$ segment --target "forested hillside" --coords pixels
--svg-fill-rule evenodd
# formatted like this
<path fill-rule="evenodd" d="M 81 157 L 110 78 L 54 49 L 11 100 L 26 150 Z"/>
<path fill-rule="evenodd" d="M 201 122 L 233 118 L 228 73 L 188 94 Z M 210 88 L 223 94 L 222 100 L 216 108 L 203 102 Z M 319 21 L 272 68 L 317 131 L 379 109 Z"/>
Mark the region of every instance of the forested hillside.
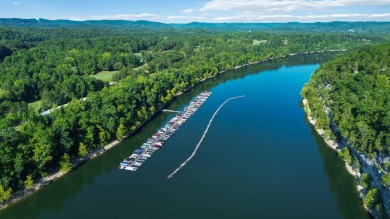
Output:
<path fill-rule="evenodd" d="M 6 48 L 2 54 L 4 59 L 0 65 L 0 152 L 0 202 L 7 200 L 12 192 L 30 186 L 32 181 L 46 175 L 59 165 L 64 172 L 68 169 L 73 158 L 85 156 L 88 152 L 99 148 L 115 139 L 119 139 L 135 129 L 162 106 L 171 101 L 175 95 L 220 72 L 244 64 L 292 54 L 312 51 L 350 49 L 359 46 L 383 40 L 383 38 L 354 34 L 287 34 L 255 32 L 215 32 L 207 30 L 180 30 L 174 29 L 156 30 L 70 29 L 56 28 L 43 30 L 30 35 L 32 29 L 2 27 L 0 33 L 0 48 Z M 113 75 L 110 84 L 91 76 L 95 75 L 103 70 Z M 61 105 L 66 103 L 70 104 L 47 115 L 39 115 L 41 111 Z M 41 101 L 38 107 L 31 106 Z"/>
<path fill-rule="evenodd" d="M 317 125 L 321 128 L 328 128 L 330 124 L 329 116 L 325 113 L 331 115 L 332 121 L 336 123 L 339 131 L 357 151 L 375 156 L 378 153 L 383 153 L 390 154 L 390 89 L 389 85 L 390 73 L 390 44 L 383 44 L 374 46 L 368 46 L 347 54 L 326 64 L 314 74 L 309 83 L 302 91 L 303 96 L 307 98 L 310 103 L 310 106 L 315 116 L 318 120 Z"/>
<path fill-rule="evenodd" d="M 303 32 L 318 33 L 327 33 L 331 32 L 340 33 L 368 33 L 385 34 L 390 32 L 390 22 L 339 22 L 341 21 L 329 22 L 301 23 L 299 22 L 277 23 L 223 23 L 210 23 L 194 22 L 186 24 L 177 24 L 173 23 L 169 24 L 140 20 L 136 21 L 114 20 L 90 20 L 82 21 L 62 20 L 34 19 L 6 18 L 0 18 L 0 26 L 14 26 L 40 28 L 46 27 L 75 28 L 102 28 L 133 29 L 168 29 L 172 28 L 187 29 L 206 29 L 222 31 L 260 31 L 283 32 L 283 33 L 290 32 L 299 33 Z"/>
<path fill-rule="evenodd" d="M 310 82 L 302 89 L 302 96 L 308 100 L 310 110 L 309 114 L 316 120 L 315 126 L 319 129 L 325 130 L 325 138 L 336 139 L 346 145 L 339 153 L 347 164 L 359 172 L 364 172 L 358 179 L 359 184 L 364 188 L 365 197 L 363 201 L 366 206 L 374 208 L 384 216 L 384 205 L 390 213 L 390 195 L 390 109 L 390 43 L 367 46 L 343 55 L 324 65 L 311 77 Z"/>

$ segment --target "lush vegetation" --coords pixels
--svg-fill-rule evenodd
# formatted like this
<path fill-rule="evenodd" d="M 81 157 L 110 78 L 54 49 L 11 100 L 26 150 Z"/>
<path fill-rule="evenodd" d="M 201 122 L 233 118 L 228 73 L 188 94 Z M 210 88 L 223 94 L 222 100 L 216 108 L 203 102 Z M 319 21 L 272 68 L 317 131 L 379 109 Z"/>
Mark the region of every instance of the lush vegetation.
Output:
<path fill-rule="evenodd" d="M 390 150 L 390 43 L 366 46 L 357 50 L 349 52 L 323 65 L 312 77 L 310 81 L 302 90 L 302 96 L 308 100 L 311 112 L 311 116 L 317 119 L 316 127 L 322 129 L 331 131 L 328 137 L 335 138 L 339 137 L 346 140 L 348 147 L 345 147 L 338 153 L 347 163 L 352 165 L 354 158 L 350 150 L 352 150 L 372 158 L 385 157 L 389 156 Z M 371 185 L 372 178 L 367 173 L 363 173 L 360 179 L 360 184 L 368 191 L 363 201 L 365 205 L 376 209 L 379 214 L 385 215 L 384 207 L 381 203 L 381 197 L 378 189 Z M 388 162 L 377 162 L 375 167 L 380 173 L 382 177 L 381 181 L 382 185 L 390 187 L 390 171 Z"/>
<path fill-rule="evenodd" d="M 69 29 L 56 28 L 33 32 L 31 28 L 0 27 L 0 45 L 7 48 L 8 52 L 3 53 L 4 60 L 0 63 L 0 116 L 0 167 L 0 202 L 7 200 L 12 192 L 22 188 L 31 188 L 34 180 L 47 175 L 51 171 L 56 168 L 66 172 L 71 169 L 72 158 L 81 157 L 115 139 L 121 139 L 129 132 L 133 131 L 160 108 L 172 100 L 175 95 L 224 70 L 231 69 L 239 65 L 302 52 L 335 49 L 348 49 L 383 39 L 378 37 L 362 36 L 355 34 L 336 35 L 332 34 L 286 34 L 255 32 L 213 32 L 205 30 L 179 30 L 175 29 L 155 30 L 128 30 L 88 28 L 84 29 L 73 28 Z M 117 83 L 111 85 L 91 76 L 102 71 L 117 71 L 111 79 Z M 35 101 L 41 101 L 39 112 L 67 103 L 67 105 L 46 115 L 40 115 L 35 107 L 31 107 Z M 260 41 L 265 43 L 253 45 L 254 41 Z"/>
<path fill-rule="evenodd" d="M 389 85 L 390 73 L 390 43 L 372 46 L 368 46 L 344 55 L 330 62 L 323 66 L 314 74 L 309 82 L 302 91 L 302 95 L 309 100 L 310 106 L 315 118 L 318 118 L 316 125 L 320 128 L 330 129 L 330 118 L 332 118 L 332 122 L 337 125 L 337 129 L 342 136 L 347 139 L 351 146 L 359 152 L 374 156 L 378 153 L 390 154 L 390 89 Z"/>

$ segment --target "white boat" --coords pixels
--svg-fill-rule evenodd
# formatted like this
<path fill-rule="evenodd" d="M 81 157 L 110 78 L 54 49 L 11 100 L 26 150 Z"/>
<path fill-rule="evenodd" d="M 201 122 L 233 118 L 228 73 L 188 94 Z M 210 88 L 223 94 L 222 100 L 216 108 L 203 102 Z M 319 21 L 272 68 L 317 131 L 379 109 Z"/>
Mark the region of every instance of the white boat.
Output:
<path fill-rule="evenodd" d="M 137 159 L 140 161 L 141 160 L 145 161 L 149 158 L 148 157 L 142 156 L 141 157 Z"/>
<path fill-rule="evenodd" d="M 126 166 L 128 167 L 124 167 L 123 169 L 133 171 L 135 171 L 139 168 L 132 166 Z"/>
<path fill-rule="evenodd" d="M 133 154 L 128 158 L 136 158 L 140 155 L 137 154 Z"/>
<path fill-rule="evenodd" d="M 135 163 L 131 164 L 137 167 L 143 166 L 141 165 L 144 163 L 137 162 L 133 162 Z"/>

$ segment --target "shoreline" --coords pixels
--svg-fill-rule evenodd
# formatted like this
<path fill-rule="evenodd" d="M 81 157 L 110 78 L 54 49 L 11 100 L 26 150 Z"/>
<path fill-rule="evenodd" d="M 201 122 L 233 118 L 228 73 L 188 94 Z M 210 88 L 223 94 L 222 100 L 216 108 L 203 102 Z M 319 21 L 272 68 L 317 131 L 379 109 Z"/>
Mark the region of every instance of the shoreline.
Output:
<path fill-rule="evenodd" d="M 303 99 L 302 101 L 307 118 L 309 122 L 313 126 L 316 131 L 322 138 L 327 145 L 331 148 L 337 152 L 341 151 L 341 145 L 337 142 L 333 140 L 329 139 L 324 136 L 325 132 L 323 129 L 318 129 L 315 125 L 317 120 L 310 116 L 311 112 L 311 111 L 309 107 L 307 99 Z M 344 163 L 346 168 L 349 173 L 357 180 L 361 177 L 361 172 L 354 170 L 352 166 L 345 162 Z M 356 189 L 358 190 L 360 197 L 361 195 L 361 190 L 364 188 L 358 184 L 357 185 Z"/>
<path fill-rule="evenodd" d="M 309 107 L 309 103 L 307 99 L 305 97 L 302 101 L 304 108 L 305 113 L 307 118 L 309 122 L 314 128 L 328 146 L 337 152 L 341 151 L 343 149 L 342 148 L 341 144 L 328 138 L 324 136 L 325 132 L 323 129 L 318 129 L 315 125 L 317 121 L 311 115 L 311 111 Z M 356 190 L 359 194 L 359 198 L 363 199 L 366 195 L 364 194 L 365 188 L 361 185 L 359 183 L 359 181 L 363 172 L 363 171 L 356 170 L 349 164 L 343 160 L 344 165 L 349 174 L 353 176 L 356 182 Z M 376 212 L 366 206 L 362 203 L 364 208 L 369 212 L 372 217 L 376 218 L 380 218 Z"/>
<path fill-rule="evenodd" d="M 332 52 L 341 52 L 348 51 L 345 49 L 341 49 L 339 50 L 329 50 L 311 51 L 299 53 L 293 53 L 282 56 L 267 58 L 266 59 L 248 63 L 236 66 L 230 69 L 220 71 L 215 74 L 199 80 L 199 82 L 175 94 L 171 101 L 168 102 L 156 110 L 155 113 L 150 116 L 137 127 L 134 131 L 130 132 L 120 140 L 115 140 L 109 143 L 102 147 L 90 152 L 84 157 L 78 158 L 72 161 L 72 167 L 70 171 L 64 172 L 60 171 L 58 167 L 51 171 L 51 173 L 44 177 L 39 179 L 34 183 L 34 187 L 29 189 L 25 188 L 14 193 L 10 198 L 10 199 L 1 204 L 0 205 L 0 211 L 23 199 L 29 196 L 49 184 L 53 182 L 82 165 L 89 160 L 94 158 L 102 154 L 106 151 L 112 148 L 117 145 L 130 136 L 135 133 L 141 128 L 162 110 L 165 106 L 173 102 L 175 97 L 178 97 L 192 89 L 194 87 L 209 79 L 216 77 L 218 75 L 230 70 L 235 70 L 243 67 L 261 63 L 275 59 L 286 58 L 287 56 L 304 55 L 315 53 Z"/>

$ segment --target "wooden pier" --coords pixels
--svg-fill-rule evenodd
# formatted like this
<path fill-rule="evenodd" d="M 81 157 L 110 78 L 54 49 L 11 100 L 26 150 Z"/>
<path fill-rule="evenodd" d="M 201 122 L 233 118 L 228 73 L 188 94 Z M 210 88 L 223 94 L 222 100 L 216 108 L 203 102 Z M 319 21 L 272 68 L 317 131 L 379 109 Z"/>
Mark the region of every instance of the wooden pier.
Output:
<path fill-rule="evenodd" d="M 205 137 L 215 117 L 223 106 L 228 102 L 231 100 L 244 97 L 244 95 L 240 96 L 233 97 L 228 99 L 220 105 L 218 109 L 215 111 L 208 124 L 200 140 L 196 146 L 194 150 L 190 156 L 175 170 L 169 175 L 168 175 L 167 179 L 169 179 L 171 178 L 182 168 L 196 155 L 196 153 Z"/>

